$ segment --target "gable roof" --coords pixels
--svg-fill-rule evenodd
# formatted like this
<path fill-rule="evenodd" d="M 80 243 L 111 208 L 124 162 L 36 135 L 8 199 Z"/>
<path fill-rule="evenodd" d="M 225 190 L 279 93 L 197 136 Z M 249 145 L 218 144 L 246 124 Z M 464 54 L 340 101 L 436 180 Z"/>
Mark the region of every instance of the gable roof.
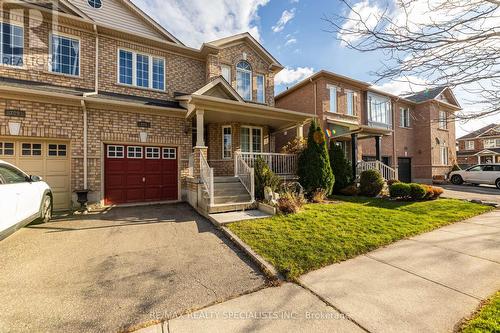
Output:
<path fill-rule="evenodd" d="M 113 28 L 134 33 L 148 37 L 165 39 L 176 44 L 183 45 L 180 41 L 129 0 L 104 0 L 101 8 L 97 9 L 93 8 L 89 5 L 87 0 L 63 0 L 62 2 L 73 6 L 93 21 L 101 26 Z"/>
<path fill-rule="evenodd" d="M 274 67 L 275 70 L 278 71 L 284 68 L 258 41 L 247 32 L 227 37 L 206 43 L 204 45 L 219 47 L 220 48 L 232 43 L 242 41 L 246 42 L 262 56 L 268 60 L 271 64 L 271 67 Z"/>
<path fill-rule="evenodd" d="M 493 123 L 472 132 L 466 135 L 459 138 L 457 139 L 460 140 L 465 139 L 469 139 L 476 138 L 489 131 L 495 128 L 500 126 L 500 124 L 497 124 Z"/>
<path fill-rule="evenodd" d="M 407 99 L 413 101 L 417 103 L 421 103 L 430 100 L 434 99 L 440 95 L 447 87 L 443 86 L 439 86 L 441 87 L 430 88 L 432 89 L 426 89 L 422 91 L 413 94 L 407 95 L 402 95 Z"/>
<path fill-rule="evenodd" d="M 210 96 L 242 102 L 246 102 L 243 99 L 233 87 L 221 76 L 219 76 L 192 94 L 193 95 L 203 95 Z"/>

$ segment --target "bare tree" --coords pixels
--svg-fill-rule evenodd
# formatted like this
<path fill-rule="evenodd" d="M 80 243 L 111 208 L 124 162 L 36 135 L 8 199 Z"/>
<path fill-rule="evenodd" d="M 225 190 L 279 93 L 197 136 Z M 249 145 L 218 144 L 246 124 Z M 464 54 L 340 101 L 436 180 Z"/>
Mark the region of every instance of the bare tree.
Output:
<path fill-rule="evenodd" d="M 457 116 L 463 119 L 478 118 L 500 113 L 500 0 L 388 0 L 383 8 L 366 0 L 355 3 L 348 0 L 338 0 L 346 10 L 346 14 L 337 14 L 323 18 L 328 24 L 328 31 L 333 33 L 340 42 L 349 48 L 362 52 L 381 52 L 387 57 L 380 69 L 375 72 L 376 83 L 385 80 L 406 80 L 416 86 L 423 81 L 415 82 L 415 78 L 424 79 L 426 85 L 460 87 L 477 97 L 471 104 L 469 112 Z"/>

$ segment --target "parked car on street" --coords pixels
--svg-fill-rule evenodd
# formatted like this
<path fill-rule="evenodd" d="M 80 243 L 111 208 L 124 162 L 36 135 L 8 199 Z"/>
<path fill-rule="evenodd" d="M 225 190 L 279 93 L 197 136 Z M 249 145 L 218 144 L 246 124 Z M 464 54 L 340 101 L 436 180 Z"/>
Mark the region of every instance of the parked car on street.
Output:
<path fill-rule="evenodd" d="M 500 190 L 500 164 L 484 164 L 482 165 L 476 165 L 465 170 L 455 171 L 450 173 L 450 179 L 453 184 L 458 185 L 464 183 L 469 183 L 475 185 L 483 184 L 494 185 Z"/>
<path fill-rule="evenodd" d="M 48 222 L 52 218 L 53 201 L 51 188 L 40 177 L 27 174 L 15 166 L 4 161 L 0 160 L 0 240 L 8 236 L 20 228 L 36 220 L 42 223 Z"/>

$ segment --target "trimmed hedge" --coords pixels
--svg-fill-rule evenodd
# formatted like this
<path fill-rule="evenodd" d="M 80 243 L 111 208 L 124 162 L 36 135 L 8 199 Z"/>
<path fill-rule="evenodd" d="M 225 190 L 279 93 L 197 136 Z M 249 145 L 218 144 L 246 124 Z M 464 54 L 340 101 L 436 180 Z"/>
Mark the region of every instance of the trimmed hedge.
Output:
<path fill-rule="evenodd" d="M 413 183 L 400 183 L 396 182 L 389 186 L 390 197 L 396 199 L 415 201 L 430 200 L 437 199 L 443 192 L 442 188 L 432 186 Z"/>
<path fill-rule="evenodd" d="M 410 184 L 404 183 L 399 183 L 400 182 L 392 184 L 389 187 L 390 198 L 394 198 L 406 199 L 410 198 L 411 194 L 411 189 Z"/>
<path fill-rule="evenodd" d="M 410 185 L 410 196 L 412 200 L 417 201 L 423 200 L 425 197 L 427 192 L 425 188 L 422 185 L 413 183 L 411 184 Z"/>
<path fill-rule="evenodd" d="M 368 170 L 362 172 L 360 176 L 360 185 L 359 190 L 361 195 L 371 197 L 375 197 L 380 194 L 384 186 L 385 182 L 381 174 L 376 170 Z"/>

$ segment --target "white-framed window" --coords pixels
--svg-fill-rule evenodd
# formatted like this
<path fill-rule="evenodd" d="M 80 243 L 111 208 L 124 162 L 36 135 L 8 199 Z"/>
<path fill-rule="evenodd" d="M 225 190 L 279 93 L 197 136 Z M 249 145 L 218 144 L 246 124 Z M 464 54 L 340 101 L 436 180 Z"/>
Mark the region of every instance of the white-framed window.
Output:
<path fill-rule="evenodd" d="M 134 159 L 142 159 L 143 157 L 143 148 L 140 146 L 128 146 L 127 149 L 127 158 Z"/>
<path fill-rule="evenodd" d="M 63 144 L 49 143 L 47 153 L 49 157 L 63 157 L 67 156 L 67 145 L 65 144 Z"/>
<path fill-rule="evenodd" d="M 439 129 L 447 129 L 448 125 L 448 117 L 447 112 L 443 111 L 439 111 L 438 124 Z"/>
<path fill-rule="evenodd" d="M 500 139 L 485 139 L 483 142 L 484 148 L 500 148 Z"/>
<path fill-rule="evenodd" d="M 400 108 L 400 127 L 410 128 L 410 112 L 409 108 Z"/>
<path fill-rule="evenodd" d="M 440 153 L 441 165 L 448 165 L 448 156 L 449 152 L 448 151 L 448 146 L 447 148 L 446 144 L 443 144 L 441 145 L 440 146 Z"/>
<path fill-rule="evenodd" d="M 22 150 L 21 151 L 22 156 L 41 156 L 42 154 L 42 145 L 39 143 L 22 143 L 21 146 Z"/>
<path fill-rule="evenodd" d="M 245 61 L 241 61 L 237 64 L 236 69 L 237 91 L 243 99 L 248 100 L 252 100 L 252 69 L 249 63 Z"/>
<path fill-rule="evenodd" d="M 13 142 L 0 142 L 0 156 L 13 156 L 15 152 L 15 146 Z"/>
<path fill-rule="evenodd" d="M 146 147 L 146 159 L 160 159 L 160 148 L 158 147 Z"/>
<path fill-rule="evenodd" d="M 163 148 L 163 159 L 171 159 L 175 160 L 176 158 L 176 148 L 175 148 L 165 147 L 167 148 Z"/>
<path fill-rule="evenodd" d="M 329 112 L 337 113 L 337 91 L 338 90 L 336 86 L 328 85 L 329 95 Z"/>
<path fill-rule="evenodd" d="M 0 56 L 2 60 L 1 63 L 4 65 L 22 67 L 24 63 L 23 61 L 24 49 L 24 28 L 21 26 L 14 25 L 6 23 L 0 23 Z"/>
<path fill-rule="evenodd" d="M 347 101 L 347 115 L 355 116 L 354 107 L 354 99 L 355 95 L 353 91 L 347 91 L 346 95 Z"/>
<path fill-rule="evenodd" d="M 63 35 L 51 34 L 51 53 L 50 70 L 55 73 L 57 73 L 74 76 L 80 76 L 80 39 L 68 37 Z"/>
<path fill-rule="evenodd" d="M 257 102 L 261 103 L 265 103 L 265 76 L 260 74 L 256 76 L 257 90 Z"/>
<path fill-rule="evenodd" d="M 108 145 L 107 148 L 107 157 L 110 158 L 124 158 L 124 146 L 118 145 Z"/>
<path fill-rule="evenodd" d="M 377 124 L 387 125 L 386 126 L 391 124 L 391 110 L 392 110 L 390 98 L 383 96 L 370 93 L 369 92 L 368 97 L 368 106 L 369 110 L 368 114 L 369 118 L 369 122 Z"/>
<path fill-rule="evenodd" d="M 262 153 L 262 144 L 263 140 L 262 133 L 262 128 L 260 127 L 242 126 L 240 131 L 241 151 L 243 152 L 247 152 Z"/>
<path fill-rule="evenodd" d="M 231 84 L 231 67 L 228 65 L 221 65 L 221 74 L 224 79 L 229 83 Z"/>
<path fill-rule="evenodd" d="M 102 1 L 100 0 L 88 0 L 89 7 L 90 5 L 92 8 L 99 9 L 102 7 Z"/>
<path fill-rule="evenodd" d="M 474 150 L 475 148 L 475 141 L 473 140 L 468 140 L 470 141 L 465 141 L 465 149 L 468 150 Z"/>
<path fill-rule="evenodd" d="M 232 156 L 232 127 L 230 126 L 223 126 L 222 129 L 222 158 L 225 159 L 230 159 Z"/>
<path fill-rule="evenodd" d="M 160 57 L 139 53 L 133 51 L 122 49 L 118 49 L 118 83 L 143 88 L 164 91 L 165 89 L 165 59 Z"/>

